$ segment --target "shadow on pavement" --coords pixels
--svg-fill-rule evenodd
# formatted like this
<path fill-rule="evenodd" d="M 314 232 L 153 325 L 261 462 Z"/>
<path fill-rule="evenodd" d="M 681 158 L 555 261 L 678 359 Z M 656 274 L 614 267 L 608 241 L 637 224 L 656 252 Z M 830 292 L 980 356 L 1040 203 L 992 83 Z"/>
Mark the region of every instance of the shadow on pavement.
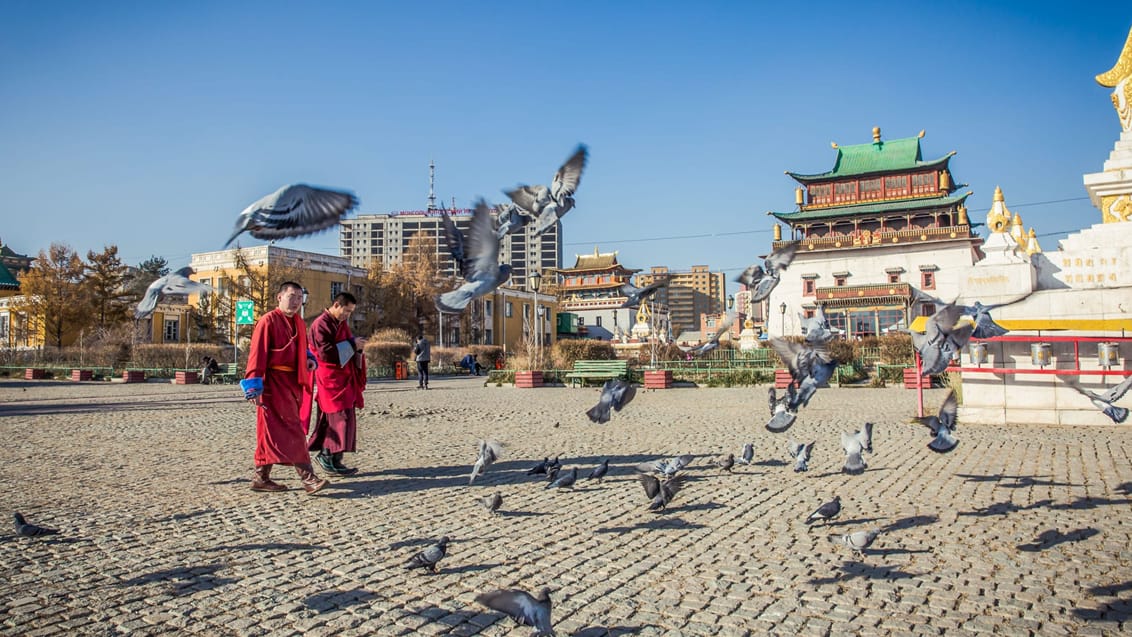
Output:
<path fill-rule="evenodd" d="M 826 521 L 822 524 L 814 523 L 811 528 L 819 529 L 824 527 L 843 526 L 862 524 L 881 520 L 886 518 L 880 517 L 864 517 L 844 520 Z"/>
<path fill-rule="evenodd" d="M 887 580 L 909 579 L 923 575 L 919 573 L 911 573 L 889 566 L 876 566 L 854 561 L 843 563 L 834 575 L 822 578 L 810 578 L 809 583 L 816 585 L 833 584 L 856 578 Z M 877 554 L 883 552 L 879 549 L 866 551 L 865 555 Z"/>
<path fill-rule="evenodd" d="M 894 521 L 880 528 L 883 534 L 894 531 L 929 525 L 939 522 L 939 516 L 935 515 L 919 515 L 902 518 Z"/>
<path fill-rule="evenodd" d="M 704 524 L 692 523 L 677 517 L 668 517 L 666 518 L 655 518 L 645 521 L 643 521 L 631 526 L 611 527 L 606 527 L 595 529 L 593 533 L 616 533 L 620 534 L 640 530 L 684 530 L 691 529 L 706 528 Z"/>
<path fill-rule="evenodd" d="M 1045 475 L 1014 475 L 998 474 L 990 475 L 968 474 L 954 474 L 958 477 L 963 478 L 968 482 L 996 482 L 998 487 L 1011 488 L 1024 488 L 1036 486 L 1082 486 L 1077 484 L 1043 479 L 1051 476 Z"/>
<path fill-rule="evenodd" d="M 1029 552 L 1037 552 L 1046 550 L 1060 544 L 1070 542 L 1078 542 L 1094 536 L 1100 533 L 1098 529 L 1091 527 L 1085 527 L 1064 533 L 1056 529 L 1052 529 L 1042 532 L 1032 543 L 1016 545 L 1018 550 Z"/>
<path fill-rule="evenodd" d="M 274 542 L 272 543 L 252 543 L 236 545 L 227 545 L 212 547 L 202 550 L 225 551 L 303 551 L 330 550 L 327 546 L 300 543 Z"/>
<path fill-rule="evenodd" d="M 1018 505 L 1010 501 L 999 502 L 971 511 L 958 511 L 957 516 L 969 516 L 982 517 L 1000 515 L 1039 508 L 1050 507 L 1053 505 L 1053 501 L 1049 499 L 1044 499 L 1028 505 Z"/>
<path fill-rule="evenodd" d="M 302 603 L 308 608 L 320 612 L 325 612 L 333 610 L 346 608 L 350 606 L 367 603 L 379 598 L 375 593 L 362 589 L 355 589 L 347 591 L 329 590 L 308 596 Z"/>
<path fill-rule="evenodd" d="M 639 634 L 646 629 L 660 629 L 660 627 L 652 624 L 633 627 L 625 626 L 613 626 L 607 627 L 591 626 L 583 628 L 573 633 L 573 637 L 620 637 L 626 635 L 634 635 Z"/>
<path fill-rule="evenodd" d="M 189 589 L 184 592 L 189 593 L 200 590 L 206 590 L 233 583 L 238 582 L 239 578 L 218 577 L 214 574 L 223 567 L 219 563 L 201 566 L 185 567 L 179 567 L 157 571 L 122 581 L 120 586 L 135 586 L 156 583 L 166 584 L 176 589 Z"/>
<path fill-rule="evenodd" d="M 1122 623 L 1126 624 L 1132 616 L 1132 600 L 1118 599 L 1095 608 L 1074 608 L 1072 612 L 1074 616 L 1085 621 L 1111 622 L 1117 624 Z M 1118 631 L 1118 627 L 1114 625 L 1112 629 L 1115 635 Z"/>

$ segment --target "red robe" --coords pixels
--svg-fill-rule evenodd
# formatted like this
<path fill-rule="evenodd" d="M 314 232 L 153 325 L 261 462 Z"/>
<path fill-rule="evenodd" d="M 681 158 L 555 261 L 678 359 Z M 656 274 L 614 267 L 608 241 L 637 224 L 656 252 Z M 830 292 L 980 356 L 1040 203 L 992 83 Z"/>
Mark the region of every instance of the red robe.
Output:
<path fill-rule="evenodd" d="M 359 351 L 344 365 L 340 364 L 337 343 L 344 341 L 355 342 L 347 323 L 336 319 L 328 312 L 324 311 L 311 325 L 309 338 L 312 351 L 319 363 L 315 374 L 317 389 L 316 396 L 320 414 L 308 445 L 309 450 L 316 451 L 324 448 L 331 453 L 354 452 L 356 443 L 356 427 L 355 408 L 364 407 L 363 393 L 366 386 L 366 372 L 365 359 Z"/>
<path fill-rule="evenodd" d="M 288 317 L 277 308 L 261 317 L 254 327 L 245 378 L 263 378 L 264 389 L 257 412 L 255 466 L 270 464 L 309 464 L 310 460 L 305 441 L 309 421 L 311 398 L 311 378 L 307 368 L 307 341 L 305 324 L 298 314 Z"/>

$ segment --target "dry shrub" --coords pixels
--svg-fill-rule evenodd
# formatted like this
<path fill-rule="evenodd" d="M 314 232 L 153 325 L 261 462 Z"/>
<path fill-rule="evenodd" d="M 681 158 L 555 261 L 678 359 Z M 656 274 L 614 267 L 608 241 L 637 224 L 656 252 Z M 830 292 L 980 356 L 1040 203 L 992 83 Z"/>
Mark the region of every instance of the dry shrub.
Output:
<path fill-rule="evenodd" d="M 367 342 L 364 351 L 369 365 L 376 367 L 393 367 L 396 362 L 409 360 L 411 353 L 412 347 L 407 341 L 401 342 L 384 342 L 371 340 Z"/>
<path fill-rule="evenodd" d="M 910 334 L 899 333 L 901 334 L 890 334 L 877 339 L 880 352 L 881 360 L 886 364 L 913 364 L 913 348 Z"/>
<path fill-rule="evenodd" d="M 462 359 L 466 352 L 462 348 L 440 347 L 432 347 L 430 351 L 430 362 L 433 367 L 446 366 L 454 366 Z"/>
<path fill-rule="evenodd" d="M 838 339 L 834 339 L 827 344 L 826 347 L 833 359 L 840 365 L 846 364 L 856 359 L 856 347 L 854 342 Z"/>
<path fill-rule="evenodd" d="M 181 344 L 139 344 L 134 346 L 132 359 L 129 363 L 130 367 L 147 368 L 180 369 L 199 369 L 201 357 L 206 355 L 216 358 L 219 363 L 223 364 L 232 360 L 234 350 L 211 344 L 191 345 L 188 349 L 188 359 L 186 363 L 186 346 Z"/>
<path fill-rule="evenodd" d="M 370 342 L 387 343 L 412 343 L 415 339 L 405 330 L 398 328 L 383 328 L 374 332 L 368 339 Z"/>
<path fill-rule="evenodd" d="M 577 360 L 611 360 L 616 358 L 616 353 L 611 343 L 594 339 L 568 339 L 556 342 L 551 353 L 553 364 L 556 369 L 571 369 Z"/>
<path fill-rule="evenodd" d="M 484 367 L 490 369 L 494 368 L 495 361 L 503 359 L 503 347 L 496 345 L 471 345 L 466 348 L 471 353 L 477 356 L 477 360 Z"/>

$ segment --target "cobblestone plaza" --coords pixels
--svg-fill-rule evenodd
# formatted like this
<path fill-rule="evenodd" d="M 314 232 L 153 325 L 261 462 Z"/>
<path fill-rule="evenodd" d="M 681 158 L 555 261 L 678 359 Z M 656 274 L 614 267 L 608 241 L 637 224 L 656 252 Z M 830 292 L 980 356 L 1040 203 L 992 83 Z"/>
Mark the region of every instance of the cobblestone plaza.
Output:
<path fill-rule="evenodd" d="M 930 453 L 926 429 L 910 423 L 916 394 L 902 389 L 828 389 L 820 391 L 787 435 L 766 432 L 766 388 L 644 390 L 606 426 L 591 425 L 582 413 L 597 401 L 596 389 L 483 387 L 480 378 L 435 379 L 432 391 L 416 391 L 414 381 L 372 383 L 359 418 L 359 452 L 346 460 L 362 470 L 313 497 L 305 495 L 288 467 L 274 471 L 291 490 L 273 495 L 249 491 L 255 415 L 233 387 L 0 381 L 0 425 L 7 441 L 0 449 L 0 510 L 62 531 L 48 538 L 17 538 L 9 525 L 0 544 L 0 633 L 7 635 L 529 635 L 531 630 L 474 603 L 476 593 L 498 588 L 551 589 L 558 635 L 934 634 L 1103 635 L 1132 629 L 1132 516 L 1132 428 L 959 425 L 960 448 L 947 456 Z M 652 514 L 632 468 L 641 462 L 684 453 L 696 455 L 684 487 L 667 513 Z M 586 472 L 607 457 L 611 475 L 600 485 L 581 480 L 574 492 L 550 490 L 525 470 L 547 455 Z M 863 476 L 842 475 L 839 432 L 856 430 L 866 420 L 876 423 L 874 453 Z M 436 575 L 403 569 L 410 555 L 443 534 L 454 540 Z M 466 483 L 478 438 L 503 442 L 505 456 L 471 487 Z M 784 452 L 787 438 L 817 442 L 808 473 L 794 473 Z M 739 452 L 745 442 L 754 442 L 756 463 L 727 475 L 711 465 L 712 457 Z M 860 557 L 829 537 L 871 527 L 884 532 Z M 843 513 L 829 525 L 806 526 L 805 515 L 836 494 L 842 498 Z M 505 496 L 500 516 L 490 517 L 477 500 L 498 490 Z M 929 410 L 942 402 L 945 392 L 933 389 L 925 397 Z"/>

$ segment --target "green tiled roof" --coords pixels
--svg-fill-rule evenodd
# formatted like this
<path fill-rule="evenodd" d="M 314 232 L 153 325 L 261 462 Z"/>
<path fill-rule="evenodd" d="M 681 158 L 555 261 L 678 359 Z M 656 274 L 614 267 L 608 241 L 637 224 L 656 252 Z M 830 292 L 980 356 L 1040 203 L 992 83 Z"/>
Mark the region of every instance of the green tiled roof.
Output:
<path fill-rule="evenodd" d="M 951 208 L 963 203 L 971 193 L 967 193 L 956 197 L 938 197 L 859 204 L 793 212 L 770 212 L 778 219 L 788 223 L 793 223 L 841 217 L 847 217 L 878 214 L 888 212 L 918 211 L 927 209 L 942 208 Z"/>
<path fill-rule="evenodd" d="M 23 255 L 13 252 L 8 246 L 4 245 L 0 245 L 0 256 L 12 257 L 27 258 L 27 255 Z"/>
<path fill-rule="evenodd" d="M 839 146 L 835 165 L 831 171 L 818 174 L 801 174 L 787 171 L 788 175 L 803 184 L 833 178 L 910 170 L 934 167 L 944 164 L 956 153 L 952 151 L 937 160 L 921 161 L 920 137 L 913 137 L 863 144 Z"/>
<path fill-rule="evenodd" d="M 6 289 L 19 290 L 19 283 L 9 270 L 0 262 L 0 289 Z"/>

